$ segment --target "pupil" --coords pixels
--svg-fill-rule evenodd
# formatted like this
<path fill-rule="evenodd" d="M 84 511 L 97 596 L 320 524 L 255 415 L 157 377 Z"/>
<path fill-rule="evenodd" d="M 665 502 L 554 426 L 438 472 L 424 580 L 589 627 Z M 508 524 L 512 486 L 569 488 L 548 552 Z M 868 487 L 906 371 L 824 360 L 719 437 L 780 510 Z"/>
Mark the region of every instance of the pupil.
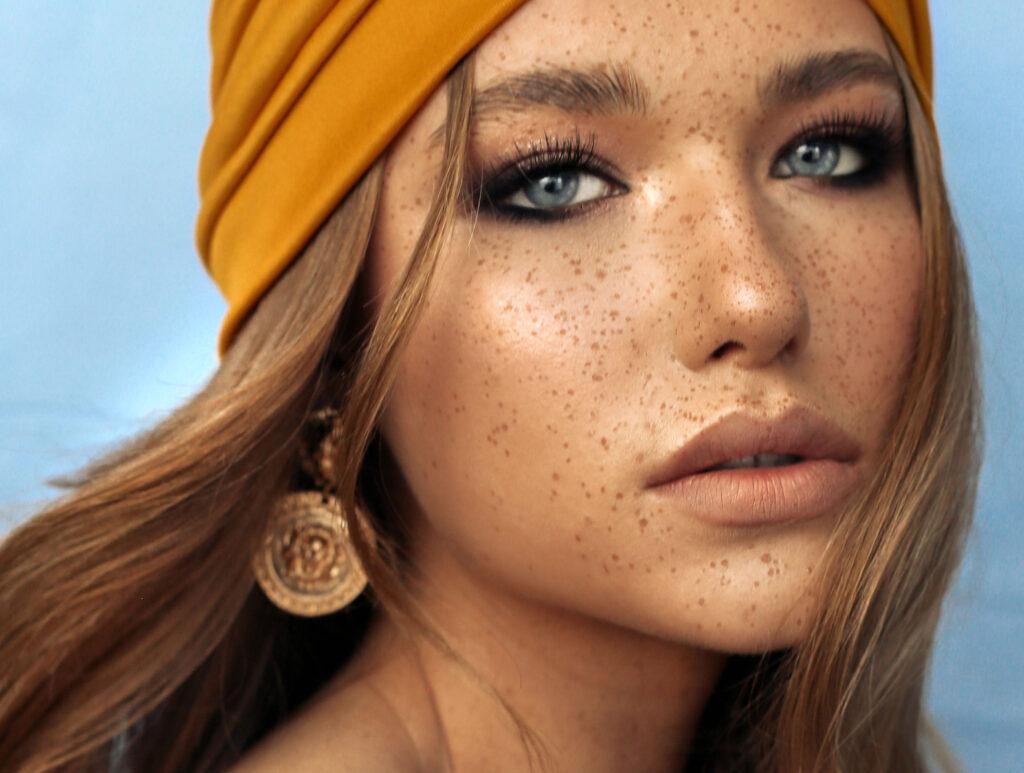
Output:
<path fill-rule="evenodd" d="M 556 194 L 560 192 L 564 186 L 564 179 L 560 177 L 550 177 L 545 178 L 543 187 L 546 193 L 552 194 Z"/>
<path fill-rule="evenodd" d="M 801 160 L 807 163 L 814 163 L 820 160 L 821 156 L 821 148 L 818 146 L 803 146 L 801 156 Z"/>

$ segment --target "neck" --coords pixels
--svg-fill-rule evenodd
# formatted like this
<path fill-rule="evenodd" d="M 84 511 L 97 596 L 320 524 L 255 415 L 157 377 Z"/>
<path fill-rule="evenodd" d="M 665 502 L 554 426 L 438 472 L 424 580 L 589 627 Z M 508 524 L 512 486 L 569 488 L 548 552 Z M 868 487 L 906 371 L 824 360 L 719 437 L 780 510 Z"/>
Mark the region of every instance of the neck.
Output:
<path fill-rule="evenodd" d="M 434 739 L 440 748 L 424 751 L 423 759 L 445 759 L 452 770 L 498 770 L 530 769 L 530 754 L 511 715 L 484 685 L 490 685 L 537 735 L 546 751 L 546 770 L 637 771 L 679 770 L 684 762 L 699 717 L 725 663 L 725 656 L 652 637 L 610 623 L 512 595 L 470 570 L 442 548 L 422 551 L 415 562 L 424 578 L 416 590 L 417 599 L 453 649 L 478 673 L 480 681 L 428 643 L 402 638 L 393 623 L 382 617 L 367 645 L 386 640 L 400 642 L 392 652 L 403 651 L 407 678 L 415 670 L 416 679 L 390 679 L 391 689 L 417 682 L 422 689 L 420 700 L 396 701 L 405 705 L 431 706 L 433 731 L 419 734 Z M 407 724 L 423 726 L 423 718 L 406 717 Z"/>

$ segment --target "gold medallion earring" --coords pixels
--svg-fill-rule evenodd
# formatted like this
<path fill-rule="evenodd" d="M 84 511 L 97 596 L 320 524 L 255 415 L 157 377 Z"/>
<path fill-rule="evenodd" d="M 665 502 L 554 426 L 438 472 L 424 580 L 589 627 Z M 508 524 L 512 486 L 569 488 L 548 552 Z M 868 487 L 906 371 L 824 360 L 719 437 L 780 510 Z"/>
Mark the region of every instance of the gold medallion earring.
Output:
<path fill-rule="evenodd" d="M 300 464 L 319 489 L 286 493 L 276 501 L 262 545 L 253 560 L 253 570 L 258 583 L 267 597 L 282 610 L 300 616 L 320 616 L 342 609 L 360 595 L 367 583 L 367 577 L 350 541 L 347 523 L 340 500 L 332 493 L 335 485 L 335 460 L 340 438 L 340 417 L 335 409 L 327 409 L 317 413 L 304 429 L 305 441 L 300 448 Z M 309 437 L 314 439 L 314 451 L 310 452 Z"/>

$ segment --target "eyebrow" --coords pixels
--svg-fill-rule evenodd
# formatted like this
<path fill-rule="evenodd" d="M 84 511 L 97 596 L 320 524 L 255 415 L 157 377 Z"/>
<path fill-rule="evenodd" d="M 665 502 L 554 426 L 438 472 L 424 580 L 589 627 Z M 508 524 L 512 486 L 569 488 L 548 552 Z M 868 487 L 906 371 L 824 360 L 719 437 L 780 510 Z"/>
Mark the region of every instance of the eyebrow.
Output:
<path fill-rule="evenodd" d="M 812 100 L 832 91 L 866 83 L 876 83 L 900 91 L 899 77 L 893 65 L 879 54 L 868 49 L 846 49 L 830 52 L 820 52 L 778 64 L 768 78 L 760 83 L 758 91 L 762 106 L 766 108 L 782 104 Z"/>
<path fill-rule="evenodd" d="M 471 107 L 472 120 L 483 120 L 491 115 L 508 111 L 519 112 L 534 106 L 549 107 L 568 113 L 612 115 L 622 113 L 641 115 L 648 113 L 649 91 L 629 63 L 615 63 L 582 69 L 563 67 L 545 67 L 517 74 L 498 81 L 476 92 Z M 431 134 L 428 143 L 432 146 L 440 144 L 445 128 L 443 124 Z"/>
<path fill-rule="evenodd" d="M 533 106 L 551 107 L 566 113 L 645 115 L 649 110 L 650 93 L 640 77 L 628 63 L 614 63 L 582 69 L 563 67 L 546 67 L 517 74 L 500 80 L 476 92 L 471 107 L 472 120 L 477 121 L 504 111 L 523 111 Z M 778 63 L 767 79 L 759 80 L 758 95 L 763 108 L 814 99 L 834 90 L 872 82 L 900 91 L 900 81 L 894 66 L 879 54 L 868 49 L 844 49 L 830 52 L 820 52 Z M 428 137 L 428 147 L 441 144 L 445 129 L 443 123 Z"/>

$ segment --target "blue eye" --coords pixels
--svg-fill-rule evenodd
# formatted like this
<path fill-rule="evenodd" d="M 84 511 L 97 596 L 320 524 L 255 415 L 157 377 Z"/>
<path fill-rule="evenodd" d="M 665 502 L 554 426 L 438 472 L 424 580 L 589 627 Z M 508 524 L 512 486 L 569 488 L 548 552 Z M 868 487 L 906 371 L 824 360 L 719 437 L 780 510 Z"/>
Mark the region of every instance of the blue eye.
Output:
<path fill-rule="evenodd" d="M 851 177 L 863 172 L 870 166 L 870 161 L 866 154 L 850 143 L 836 140 L 812 140 L 799 143 L 777 160 L 771 174 L 778 178 L 787 178 L 796 176 L 819 178 Z"/>
<path fill-rule="evenodd" d="M 595 152 L 597 137 L 592 133 L 585 141 L 576 129 L 573 135 L 561 138 L 544 135 L 543 140 L 521 149 L 516 145 L 516 152 L 512 157 L 500 160 L 475 174 L 476 182 L 470 193 L 478 211 L 513 222 L 555 222 L 581 216 L 600 201 L 628 191 L 628 187 L 617 181 L 621 174 L 614 165 L 607 162 Z"/>
<path fill-rule="evenodd" d="M 551 207 L 558 208 L 570 204 L 579 188 L 579 174 L 562 172 L 554 175 L 549 175 L 527 185 L 521 189 L 529 203 L 539 207 Z"/>
<path fill-rule="evenodd" d="M 613 186 L 602 178 L 581 170 L 563 170 L 545 174 L 535 179 L 529 179 L 502 199 L 500 203 L 522 209 L 534 209 L 554 212 L 607 196 L 612 192 Z"/>

